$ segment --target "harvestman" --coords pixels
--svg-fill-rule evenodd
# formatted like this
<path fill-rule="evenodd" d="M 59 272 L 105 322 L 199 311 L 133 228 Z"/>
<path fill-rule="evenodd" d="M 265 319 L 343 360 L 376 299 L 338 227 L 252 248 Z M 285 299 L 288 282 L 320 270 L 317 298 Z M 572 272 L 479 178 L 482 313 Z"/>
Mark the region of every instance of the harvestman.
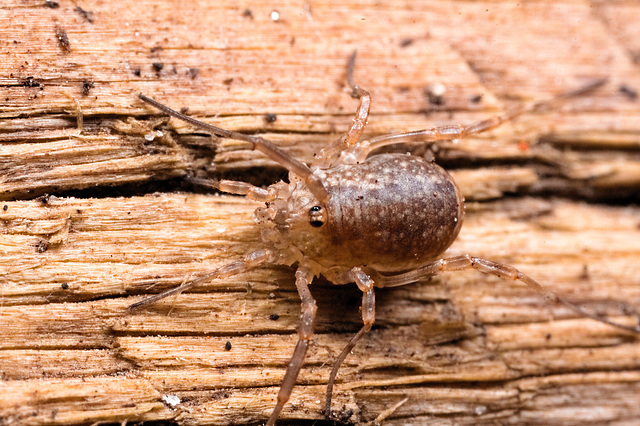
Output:
<path fill-rule="evenodd" d="M 298 341 L 282 382 L 275 407 L 267 423 L 273 426 L 291 393 L 312 337 L 317 307 L 308 286 L 320 273 L 334 284 L 355 283 L 363 293 L 362 306 L 363 325 L 336 359 L 328 380 L 324 414 L 331 416 L 330 407 L 333 387 L 340 365 L 356 344 L 372 327 L 375 317 L 374 287 L 390 287 L 408 284 L 443 271 L 455 271 L 473 268 L 481 272 L 523 282 L 549 302 L 562 304 L 582 316 L 631 332 L 640 333 L 640 326 L 627 326 L 593 314 L 547 290 L 533 279 L 510 266 L 466 254 L 445 259 L 438 258 L 455 240 L 460 230 L 464 213 L 464 199 L 450 175 L 438 165 L 415 156 L 399 154 L 369 155 L 375 150 L 386 145 L 415 142 L 434 143 L 438 141 L 458 139 L 493 129 L 521 114 L 546 108 L 556 102 L 588 92 L 604 84 L 603 79 L 543 102 L 466 126 L 450 125 L 412 132 L 379 136 L 367 141 L 360 141 L 369 113 L 371 98 L 369 92 L 354 84 L 353 75 L 356 52 L 348 60 L 347 76 L 353 97 L 360 100 L 355 117 L 346 135 L 322 149 L 309 167 L 265 139 L 220 128 L 195 120 L 140 94 L 141 100 L 170 115 L 222 137 L 246 141 L 288 170 L 290 183 L 278 182 L 265 189 L 239 181 L 191 179 L 196 183 L 229 193 L 242 195 L 266 205 L 256 209 L 255 215 L 265 247 L 246 254 L 242 260 L 232 262 L 194 280 L 131 305 L 130 309 L 142 307 L 210 280 L 239 274 L 262 264 L 296 265 L 296 286 L 301 299 L 301 316 Z"/>

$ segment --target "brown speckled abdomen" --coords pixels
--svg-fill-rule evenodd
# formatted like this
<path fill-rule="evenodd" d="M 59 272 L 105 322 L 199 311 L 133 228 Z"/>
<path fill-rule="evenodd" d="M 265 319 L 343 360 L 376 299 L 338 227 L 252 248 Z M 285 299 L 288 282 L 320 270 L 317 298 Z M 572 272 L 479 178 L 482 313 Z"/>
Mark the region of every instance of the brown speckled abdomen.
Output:
<path fill-rule="evenodd" d="M 384 154 L 371 157 L 363 163 L 356 165 L 342 165 L 326 171 L 326 185 L 332 197 L 327 207 L 330 213 L 327 232 L 333 237 L 332 245 L 350 265 L 360 264 L 375 268 L 379 271 L 398 271 L 420 266 L 441 254 L 455 239 L 461 227 L 464 211 L 463 199 L 451 176 L 437 164 L 413 156 L 396 154 Z"/>

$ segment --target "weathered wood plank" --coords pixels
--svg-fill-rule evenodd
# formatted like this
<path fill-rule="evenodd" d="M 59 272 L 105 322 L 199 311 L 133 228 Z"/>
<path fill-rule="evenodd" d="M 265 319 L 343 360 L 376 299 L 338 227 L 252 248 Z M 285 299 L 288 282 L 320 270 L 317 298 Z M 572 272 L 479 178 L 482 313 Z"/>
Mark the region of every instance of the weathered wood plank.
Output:
<path fill-rule="evenodd" d="M 541 161 L 548 167 L 536 170 L 537 182 L 526 186 L 533 191 L 585 188 L 602 198 L 613 185 L 627 196 L 638 191 L 637 154 L 626 153 L 626 164 L 609 151 L 601 152 L 596 160 L 583 151 L 564 152 L 567 145 L 611 149 L 639 147 L 638 102 L 620 88 L 640 87 L 636 67 L 615 36 L 632 24 L 623 20 L 611 36 L 599 16 L 620 16 L 620 7 L 602 4 L 595 12 L 582 2 L 512 4 L 508 2 L 434 2 L 419 4 L 322 3 L 281 5 L 253 2 L 248 9 L 229 3 L 194 2 L 177 17 L 172 2 L 136 2 L 136 14 L 125 0 L 105 7 L 100 3 L 87 2 L 82 7 L 91 17 L 68 5 L 45 9 L 41 3 L 9 2 L 2 8 L 9 51 L 0 93 L 4 101 L 0 126 L 6 129 L 0 167 L 5 178 L 1 196 L 6 199 L 64 190 L 178 177 L 207 160 L 212 159 L 219 173 L 272 163 L 232 141 L 223 141 L 210 154 L 176 145 L 174 129 L 183 135 L 179 139 L 199 145 L 208 142 L 184 124 L 137 120 L 155 112 L 135 99 L 136 92 L 144 92 L 178 108 L 185 106 L 198 116 L 215 116 L 217 124 L 231 129 L 261 132 L 304 160 L 347 128 L 355 103 L 345 92 L 345 58 L 353 48 L 360 51 L 356 76 L 360 84 L 372 91 L 374 101 L 369 134 L 396 132 L 455 122 L 469 123 L 508 108 L 514 102 L 541 99 L 601 76 L 610 76 L 609 86 L 554 113 L 528 117 L 491 135 L 444 148 L 443 159 Z M 425 93 L 433 83 L 445 86 L 444 105 L 433 104 Z M 63 28 L 71 43 L 68 51 L 61 47 L 56 33 Z M 595 169 L 598 175 L 570 173 L 574 170 Z M 278 114 L 276 122 L 266 123 L 265 113 Z M 269 16 L 275 8 L 282 18 L 275 23 Z M 82 133 L 74 129 L 82 116 Z M 158 125 L 162 136 L 150 130 Z M 378 36 L 382 26 L 388 35 Z M 30 59 L 37 49 L 38 60 Z"/>
<path fill-rule="evenodd" d="M 181 423 L 213 422 L 220 425 L 233 419 L 227 409 L 250 397 L 255 403 L 239 418 L 258 422 L 268 411 L 295 340 L 299 305 L 291 274 L 286 268 L 262 268 L 229 280 L 202 285 L 193 293 L 157 303 L 140 312 L 128 313 L 126 307 L 140 296 L 126 296 L 176 286 L 188 275 L 204 273 L 256 245 L 256 233 L 250 217 L 253 203 L 236 198 L 182 194 L 123 199 L 50 199 L 46 205 L 39 201 L 7 202 L 3 220 L 10 247 L 2 258 L 4 271 L 17 263 L 22 266 L 4 275 L 2 322 L 3 375 L 10 387 L 55 379 L 52 386 L 66 387 L 78 377 L 92 378 L 111 373 L 133 387 L 142 378 L 158 391 L 157 397 L 173 395 L 181 399 Z M 434 282 L 378 291 L 377 327 L 343 366 L 338 400 L 355 419 L 367 419 L 386 405 L 375 389 L 393 387 L 387 409 L 400 389 L 422 383 L 427 396 L 446 382 L 468 406 L 491 406 L 492 416 L 499 406 L 481 403 L 502 382 L 516 394 L 521 379 L 580 371 L 617 373 L 602 380 L 624 392 L 633 392 L 638 383 L 623 374 L 639 369 L 640 347 L 636 339 L 604 325 L 577 318 L 561 307 L 548 306 L 526 288 L 471 273 L 449 274 Z M 637 258 L 640 254 L 640 230 L 637 225 L 638 209 L 596 206 L 525 199 L 488 204 L 470 210 L 466 227 L 451 253 L 468 252 L 515 264 L 563 294 L 600 312 L 620 316 L 621 303 L 639 309 L 640 290 Z M 358 289 L 322 284 L 313 288 L 320 307 L 318 333 L 299 381 L 305 385 L 296 393 L 300 405 L 284 414 L 296 418 L 319 418 L 318 408 L 331 361 L 360 323 Z M 72 212 L 67 238 L 43 252 L 37 253 L 38 232 L 55 232 L 60 212 Z M 414 400 L 398 413 L 414 412 L 416 419 L 445 413 L 436 400 L 425 405 Z M 133 410 L 100 419 L 150 420 L 160 415 L 154 410 L 143 413 Z M 500 418 L 514 418 L 518 406 L 501 401 Z M 144 406 L 145 393 L 129 398 L 136 407 Z M 119 400 L 104 400 L 101 410 L 114 410 Z M 74 411 L 61 400 L 56 410 L 69 413 Z M 464 392 L 468 382 L 478 383 L 476 390 Z M 4 405 L 8 417 L 20 415 Z M 177 413 L 164 410 L 166 419 Z"/>
<path fill-rule="evenodd" d="M 141 197 L 152 186 L 135 186 L 180 177 L 195 171 L 216 176 L 232 175 L 264 185 L 283 175 L 273 163 L 236 141 L 214 140 L 187 125 L 164 117 L 135 99 L 139 91 L 223 127 L 264 135 L 304 161 L 348 127 L 355 105 L 345 85 L 345 61 L 351 50 L 358 49 L 356 80 L 374 94 L 367 136 L 453 123 L 469 123 L 577 86 L 597 77 L 610 76 L 607 86 L 548 112 L 530 114 L 487 135 L 439 145 L 435 157 L 449 168 L 469 201 L 467 222 L 449 254 L 469 253 L 511 263 L 569 299 L 631 324 L 631 310 L 640 310 L 640 211 L 635 204 L 640 184 L 640 104 L 632 92 L 639 89 L 637 24 L 640 8 L 634 2 L 530 2 L 519 4 L 504 1 L 374 2 L 214 2 L 132 1 L 75 3 L 10 0 L 0 5 L 0 100 L 0 215 L 0 424 L 82 424 L 163 420 L 180 424 L 262 423 L 270 411 L 295 340 L 300 306 L 289 267 L 265 267 L 230 279 L 203 284 L 192 292 L 130 313 L 127 305 L 237 258 L 259 244 L 259 233 L 252 220 L 253 203 L 237 198 L 177 192 L 175 183 L 153 187 L 165 192 Z M 377 326 L 345 362 L 333 400 L 343 422 L 361 424 L 386 416 L 387 424 L 513 423 L 580 424 L 591 422 L 633 424 L 639 420 L 640 344 L 637 338 L 546 304 L 525 287 L 467 271 L 404 287 L 377 291 Z M 324 389 L 332 361 L 361 323 L 358 289 L 319 282 L 312 289 L 319 305 L 317 334 L 283 420 L 320 420 Z M 427 95 L 432 84 L 444 84 L 443 106 Z M 420 147 L 400 147 L 420 155 L 435 155 Z M 613 201 L 612 206 L 582 202 L 582 198 Z M 278 115 L 275 123 L 264 120 L 267 112 Z"/>

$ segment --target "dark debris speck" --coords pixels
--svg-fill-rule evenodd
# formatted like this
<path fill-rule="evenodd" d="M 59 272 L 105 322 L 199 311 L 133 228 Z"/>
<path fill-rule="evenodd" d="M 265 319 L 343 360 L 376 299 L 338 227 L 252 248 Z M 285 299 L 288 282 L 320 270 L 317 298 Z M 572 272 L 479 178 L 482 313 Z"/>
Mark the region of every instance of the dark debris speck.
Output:
<path fill-rule="evenodd" d="M 162 62 L 154 62 L 153 61 L 152 66 L 155 72 L 159 73 L 164 67 L 164 63 Z"/>
<path fill-rule="evenodd" d="M 94 82 L 90 81 L 83 81 L 82 86 L 82 93 L 84 96 L 88 96 L 90 92 L 90 91 L 94 86 Z"/>
<path fill-rule="evenodd" d="M 43 253 L 47 251 L 49 247 L 49 242 L 45 240 L 39 240 L 37 244 L 36 245 L 36 251 L 39 253 Z"/>
<path fill-rule="evenodd" d="M 481 102 L 483 98 L 483 96 L 482 94 L 478 94 L 478 95 L 473 96 L 470 100 L 472 103 L 477 104 Z"/>
<path fill-rule="evenodd" d="M 631 100 L 635 100 L 638 99 L 638 91 L 632 87 L 629 86 L 625 84 L 621 84 L 618 89 L 619 93 L 620 93 L 626 97 Z"/>
<path fill-rule="evenodd" d="M 191 67 L 187 69 L 187 74 L 191 79 L 195 79 L 198 76 L 199 72 L 200 71 L 196 68 Z"/>
<path fill-rule="evenodd" d="M 41 83 L 32 76 L 29 76 L 21 80 L 21 85 L 25 87 L 40 87 Z"/>
<path fill-rule="evenodd" d="M 414 43 L 414 39 L 410 38 L 406 38 L 400 41 L 400 47 L 407 47 Z"/>
<path fill-rule="evenodd" d="M 58 40 L 59 44 L 64 52 L 67 53 L 71 51 L 71 46 L 69 38 L 66 32 L 62 27 L 58 26 L 56 26 L 55 31 L 56 37 Z"/>
<path fill-rule="evenodd" d="M 88 22 L 92 24 L 94 23 L 94 13 L 89 11 L 85 10 L 78 6 L 77 5 L 74 9 L 75 13 L 76 12 L 84 19 Z"/>

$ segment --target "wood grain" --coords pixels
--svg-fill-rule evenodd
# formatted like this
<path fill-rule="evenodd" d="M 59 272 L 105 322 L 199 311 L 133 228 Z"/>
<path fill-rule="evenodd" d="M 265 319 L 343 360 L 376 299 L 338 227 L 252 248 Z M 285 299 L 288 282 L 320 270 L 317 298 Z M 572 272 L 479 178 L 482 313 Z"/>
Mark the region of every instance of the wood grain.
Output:
<path fill-rule="evenodd" d="M 265 136 L 304 161 L 347 128 L 356 105 L 346 88 L 345 65 L 348 54 L 357 48 L 356 82 L 373 93 L 373 105 L 366 136 L 479 120 L 608 75 L 607 86 L 549 111 L 527 115 L 486 135 L 440 145 L 435 154 L 420 146 L 398 149 L 432 157 L 450 169 L 468 201 L 465 227 L 447 255 L 469 253 L 512 264 L 569 299 L 629 325 L 640 308 L 640 117 L 637 25 L 640 9 L 634 2 L 464 2 L 231 2 L 117 1 L 52 2 L 8 0 L 0 8 L 0 100 L 0 360 L 0 424 L 80 424 L 163 421 L 169 424 L 257 424 L 268 416 L 295 342 L 300 306 L 290 267 L 265 267 L 228 279 L 203 284 L 191 292 L 130 313 L 129 304 L 225 264 L 259 245 L 259 231 L 251 217 L 257 204 L 237 197 L 202 194 L 179 182 L 184 175 L 231 176 L 265 186 L 285 175 L 280 168 L 239 141 L 214 139 L 183 123 L 165 118 L 135 98 L 141 92 L 218 126 Z M 535 424 L 636 423 L 640 417 L 640 343 L 637 337 L 574 315 L 560 306 L 546 304 L 524 286 L 466 271 L 377 293 L 377 326 L 346 360 L 335 392 L 334 407 L 345 424 L 456 424 L 499 423 Z M 319 304 L 317 334 L 281 423 L 313 424 L 319 419 L 331 362 L 361 324 L 359 290 L 319 280 L 312 290 Z M 442 105 L 430 101 L 427 93 L 434 83 L 446 86 Z"/>

